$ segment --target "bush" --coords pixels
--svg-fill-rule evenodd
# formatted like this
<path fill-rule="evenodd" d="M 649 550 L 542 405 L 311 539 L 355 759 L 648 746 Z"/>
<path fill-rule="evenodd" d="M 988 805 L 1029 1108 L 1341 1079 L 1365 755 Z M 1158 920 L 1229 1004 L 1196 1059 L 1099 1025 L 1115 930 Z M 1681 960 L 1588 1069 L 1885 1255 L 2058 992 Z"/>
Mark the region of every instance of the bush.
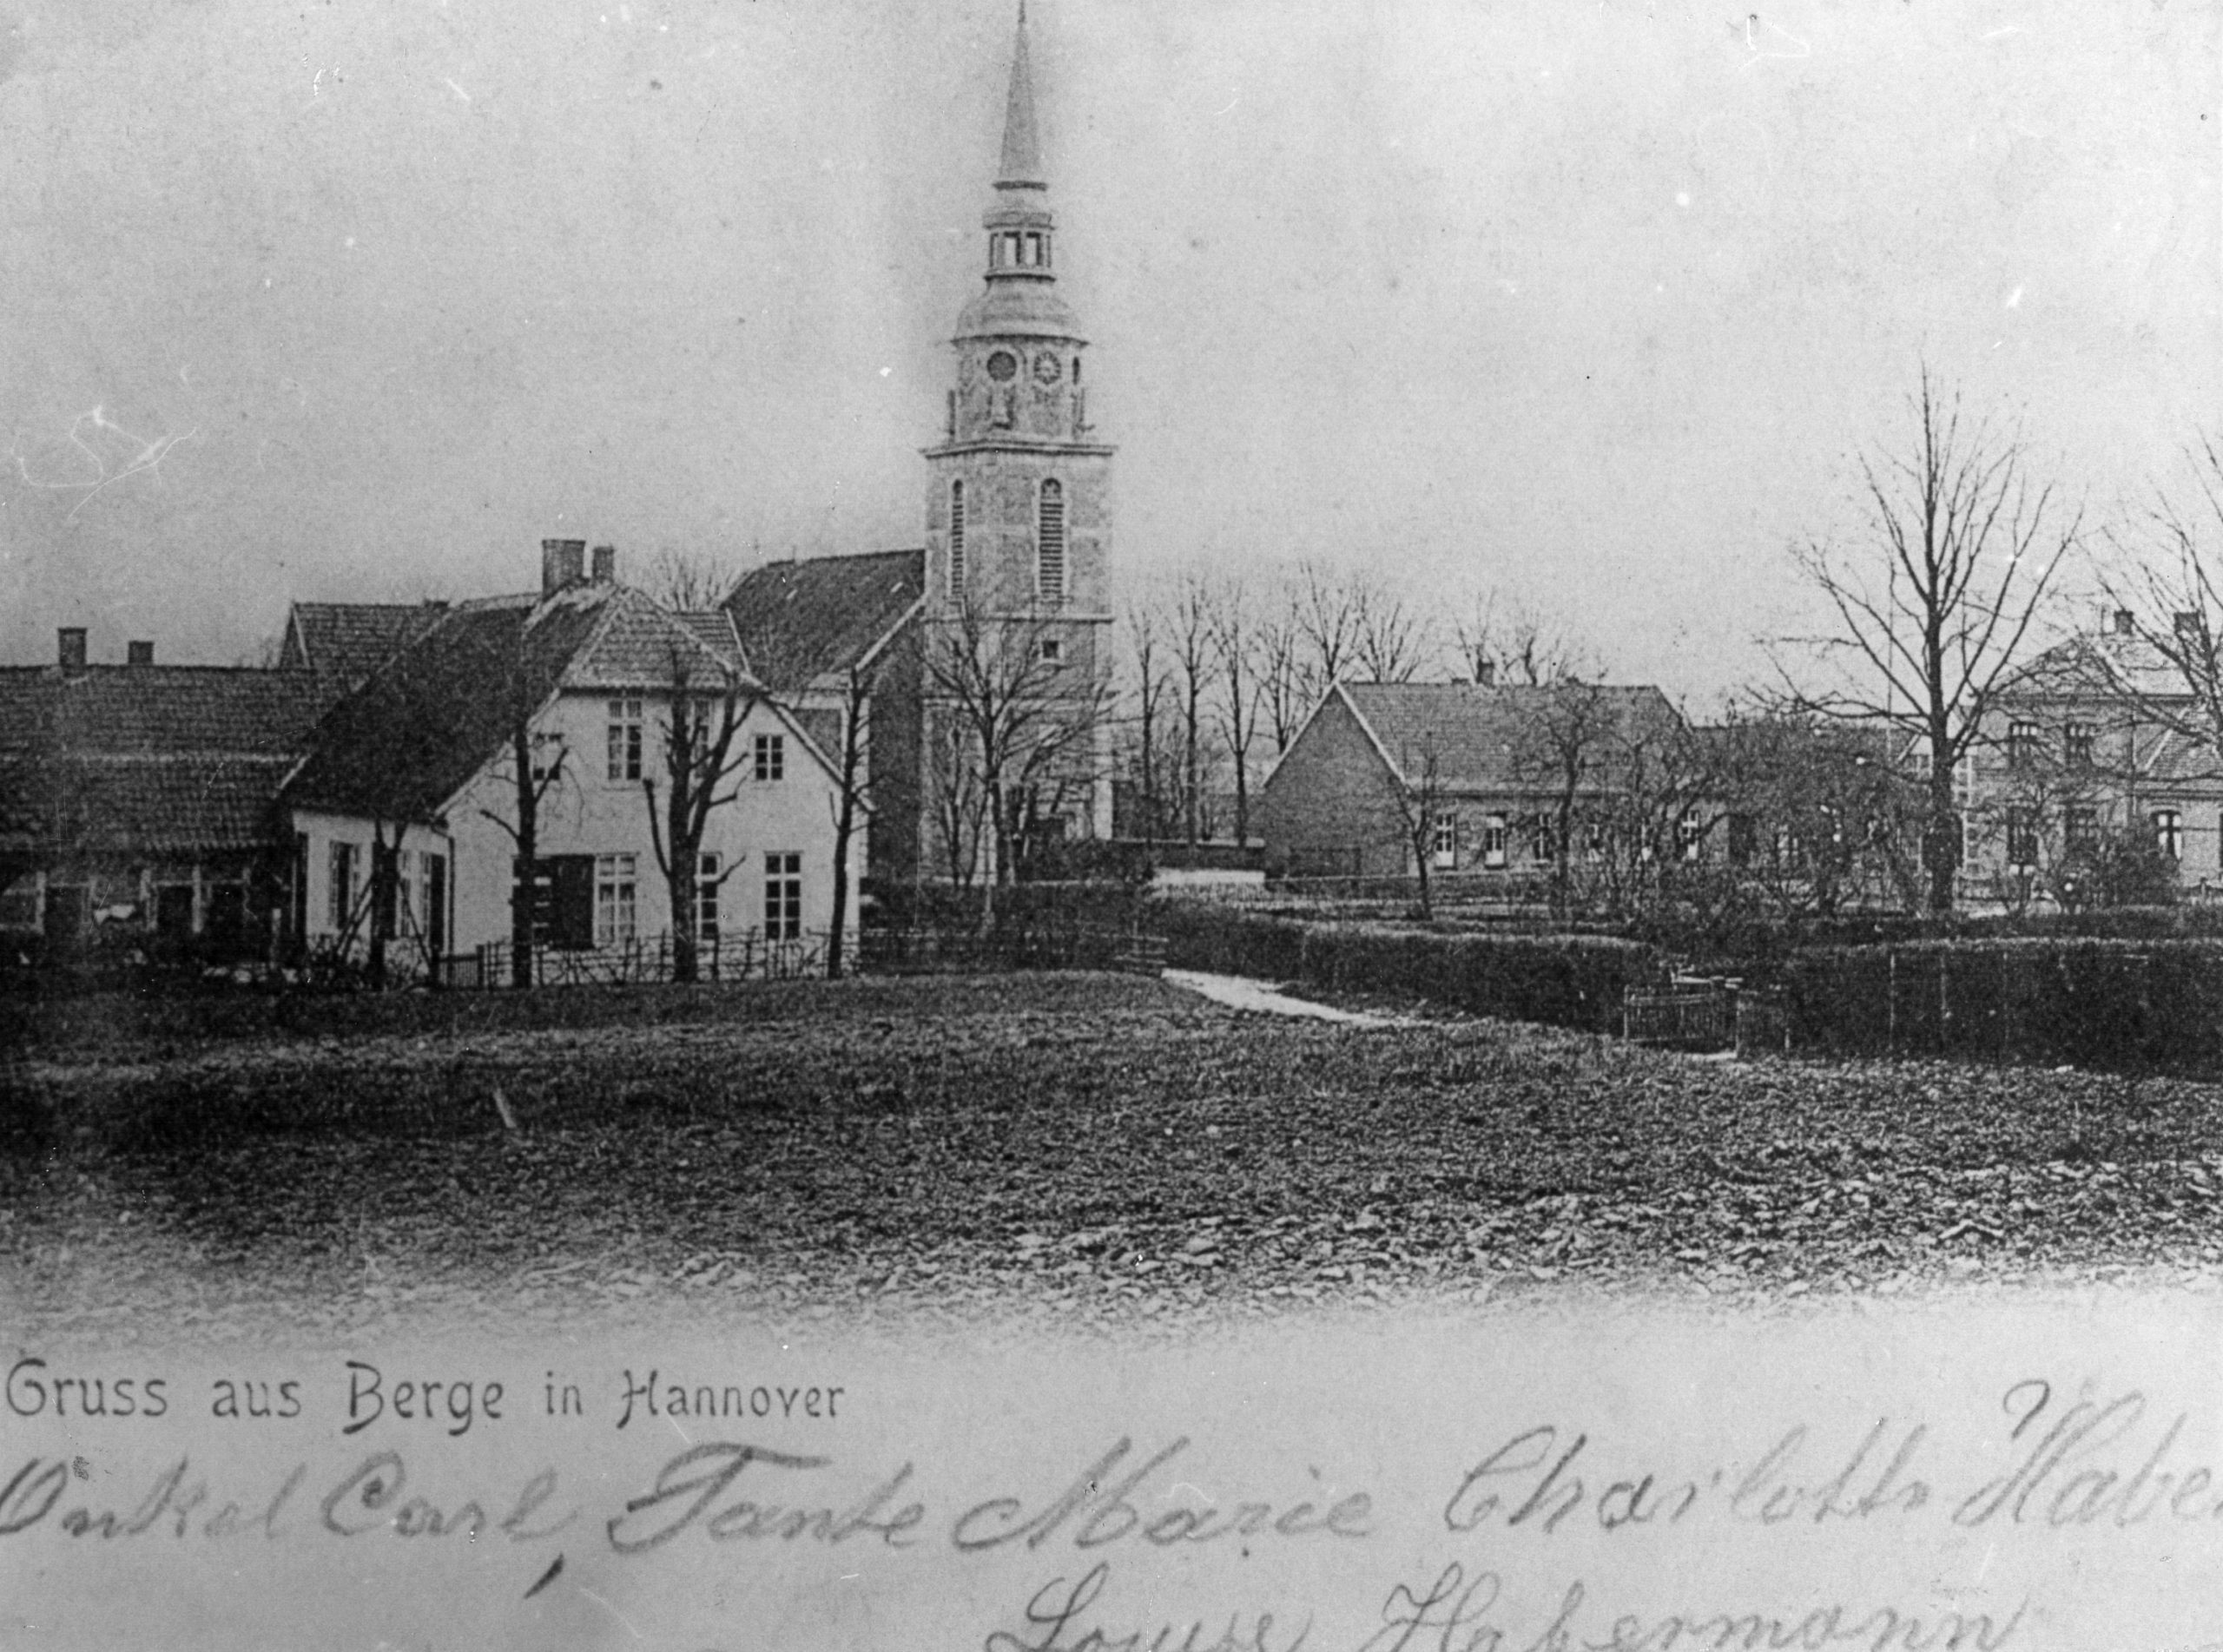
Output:
<path fill-rule="evenodd" d="M 1452 932 L 1386 925 L 1316 923 L 1252 915 L 1239 909 L 1201 903 L 1168 902 L 1160 905 L 1158 926 L 1168 935 L 1168 963 L 1177 966 L 1300 982 L 1323 987 L 1406 991 L 1481 1014 L 1599 1031 L 1619 1030 L 1625 991 L 1659 977 L 1664 963 L 1653 949 L 1616 938 L 1572 936 L 1513 936 Z"/>
<path fill-rule="evenodd" d="M 1974 1059 L 2130 1070 L 2214 1070 L 2223 1066 L 2223 945 L 2200 941 L 2064 938 L 1925 942 L 1910 945 L 1815 949 L 1788 960 L 1780 974 L 1793 1045 L 1847 1055 L 1941 1054 Z"/>
<path fill-rule="evenodd" d="M 999 935 L 1083 925 L 1112 928 L 1149 927 L 1147 891 L 1144 885 L 1117 880 L 1087 880 L 1019 883 L 999 886 L 994 892 L 995 931 Z M 978 885 L 968 887 L 934 883 L 867 880 L 868 926 L 880 929 L 972 931 L 979 926 L 983 892 Z"/>

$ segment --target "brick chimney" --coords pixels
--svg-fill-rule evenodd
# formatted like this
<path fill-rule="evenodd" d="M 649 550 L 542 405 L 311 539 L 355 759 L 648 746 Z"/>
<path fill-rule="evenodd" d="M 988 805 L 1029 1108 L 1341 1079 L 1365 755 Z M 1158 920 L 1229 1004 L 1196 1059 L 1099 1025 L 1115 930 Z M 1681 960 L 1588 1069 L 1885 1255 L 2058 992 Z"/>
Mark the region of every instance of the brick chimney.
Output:
<path fill-rule="evenodd" d="M 58 627 L 58 663 L 64 673 L 82 673 L 87 668 L 87 629 L 81 627 Z"/>
<path fill-rule="evenodd" d="M 599 584 L 609 584 L 616 582 L 617 552 L 615 546 L 604 544 L 594 547 L 591 553 L 591 578 L 593 582 Z"/>
<path fill-rule="evenodd" d="M 544 596 L 551 596 L 570 586 L 582 582 L 585 576 L 586 543 L 582 540 L 546 538 L 542 541 L 543 567 L 542 591 Z"/>
<path fill-rule="evenodd" d="M 2174 631 L 2176 637 L 2181 641 L 2197 642 L 2202 632 L 2201 616 L 2197 610 L 2178 611 L 2174 615 Z"/>
<path fill-rule="evenodd" d="M 1477 681 L 1481 686 L 1494 686 L 1496 673 L 1496 666 L 1494 661 L 1484 659 L 1478 662 Z"/>
<path fill-rule="evenodd" d="M 2113 629 L 2115 635 L 2121 636 L 2130 636 L 2135 632 L 2132 610 L 2119 609 L 2113 612 Z"/>
<path fill-rule="evenodd" d="M 132 640 L 127 643 L 127 664 L 132 667 L 151 667 L 155 661 L 155 643 L 150 640 Z"/>

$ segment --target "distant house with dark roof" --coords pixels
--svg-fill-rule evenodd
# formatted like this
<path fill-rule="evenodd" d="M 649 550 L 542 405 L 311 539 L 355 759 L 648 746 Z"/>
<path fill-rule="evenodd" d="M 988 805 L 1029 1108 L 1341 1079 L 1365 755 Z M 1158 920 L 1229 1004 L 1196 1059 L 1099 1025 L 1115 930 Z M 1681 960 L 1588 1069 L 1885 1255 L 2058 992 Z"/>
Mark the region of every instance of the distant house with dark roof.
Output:
<path fill-rule="evenodd" d="M 75 947 L 104 918 L 144 932 L 151 944 L 182 945 L 197 938 L 221 951 L 263 952 L 272 944 L 288 871 L 275 804 L 278 786 L 302 753 L 322 701 L 313 680 L 303 674 L 246 668 L 154 665 L 149 645 L 133 644 L 135 664 L 89 663 L 83 630 L 62 631 L 56 665 L 0 668 L 0 957 L 48 944 Z"/>
<path fill-rule="evenodd" d="M 1433 872 L 1508 872 L 1547 865 L 1555 851 L 1552 828 L 1561 797 L 1570 796 L 1586 823 L 1611 814 L 1646 750 L 1659 750 L 1686 732 L 1679 714 L 1656 687 L 1501 686 L 1474 683 L 1337 683 L 1303 725 L 1263 786 L 1251 817 L 1270 871 L 1293 875 L 1396 876 L 1416 872 L 1416 843 L 1424 842 Z"/>
<path fill-rule="evenodd" d="M 854 685 L 860 717 L 860 790 L 871 804 L 867 865 L 876 878 L 906 881 L 919 873 L 923 660 L 919 642 L 927 555 L 920 549 L 766 563 L 740 580 L 725 605 L 748 668 L 808 728 L 821 748 L 839 761 Z"/>

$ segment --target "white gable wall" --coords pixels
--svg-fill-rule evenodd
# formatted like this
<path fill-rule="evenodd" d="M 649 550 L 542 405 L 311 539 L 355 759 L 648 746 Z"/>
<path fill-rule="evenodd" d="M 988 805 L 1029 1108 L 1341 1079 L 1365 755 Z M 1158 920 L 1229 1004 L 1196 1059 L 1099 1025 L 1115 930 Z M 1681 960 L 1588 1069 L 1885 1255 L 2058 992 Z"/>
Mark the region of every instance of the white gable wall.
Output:
<path fill-rule="evenodd" d="M 732 748 L 741 765 L 720 792 L 736 791 L 735 801 L 712 812 L 701 847 L 729 872 L 719 891 L 719 928 L 729 940 L 764 928 L 767 856 L 801 854 L 803 931 L 821 936 L 830 925 L 835 783 L 810 754 L 796 727 L 768 701 L 749 704 Z M 610 700 L 635 697 L 643 700 L 642 773 L 658 781 L 659 812 L 667 791 L 661 774 L 662 710 L 654 695 L 572 693 L 561 696 L 538 721 L 536 734 L 557 737 L 564 754 L 563 779 L 540 800 L 538 849 L 541 855 L 633 856 L 635 934 L 648 940 L 668 933 L 672 922 L 641 780 L 610 776 Z M 496 758 L 452 800 L 446 817 L 458 865 L 453 951 L 508 943 L 514 839 L 500 823 L 516 819 L 515 787 L 507 755 Z M 759 734 L 778 738 L 783 759 L 780 780 L 754 779 L 754 749 Z M 850 850 L 852 891 L 862 871 L 862 830 Z"/>

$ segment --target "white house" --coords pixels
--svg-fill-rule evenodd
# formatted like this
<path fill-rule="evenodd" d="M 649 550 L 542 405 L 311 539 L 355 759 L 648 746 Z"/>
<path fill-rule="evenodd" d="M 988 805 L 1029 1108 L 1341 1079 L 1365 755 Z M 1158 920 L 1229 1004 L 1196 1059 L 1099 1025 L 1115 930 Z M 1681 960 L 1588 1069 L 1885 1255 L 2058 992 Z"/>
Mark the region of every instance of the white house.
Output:
<path fill-rule="evenodd" d="M 747 671 L 724 614 L 677 614 L 615 580 L 612 561 L 598 552 L 594 578 L 582 577 L 583 543 L 548 542 L 541 594 L 433 608 L 409 627 L 387 627 L 392 650 L 331 708 L 280 796 L 294 838 L 294 931 L 313 948 L 361 953 L 371 935 L 374 857 L 385 847 L 397 852 L 389 965 L 418 971 L 433 958 L 467 958 L 490 971 L 507 962 L 524 790 L 534 813 L 535 931 L 545 973 L 593 976 L 654 967 L 683 924 L 702 938 L 703 972 L 749 972 L 821 949 L 831 922 L 839 773 L 801 723 Z M 733 719 L 721 761 L 695 764 L 696 785 L 716 769 L 683 910 L 674 913 L 665 876 L 672 708 L 683 701 L 711 749 Z M 327 606 L 291 632 L 313 667 L 318 640 L 344 632 L 345 610 Z M 851 891 L 864 868 L 861 821 L 848 849 Z"/>

